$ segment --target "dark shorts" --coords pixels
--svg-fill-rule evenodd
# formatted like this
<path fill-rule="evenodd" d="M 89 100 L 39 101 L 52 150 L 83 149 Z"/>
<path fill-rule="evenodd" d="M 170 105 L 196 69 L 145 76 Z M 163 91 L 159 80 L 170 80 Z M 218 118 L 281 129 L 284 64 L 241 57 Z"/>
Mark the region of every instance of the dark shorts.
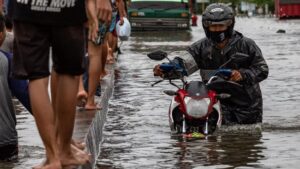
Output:
<path fill-rule="evenodd" d="M 17 158 L 18 152 L 18 145 L 14 144 L 10 145 L 8 145 L 0 147 L 0 160 L 3 161 L 9 161 L 14 159 Z"/>
<path fill-rule="evenodd" d="M 13 63 L 13 74 L 16 78 L 27 79 L 38 79 L 46 77 L 50 75 L 49 60 L 49 55 L 50 47 L 52 47 L 52 54 L 53 68 L 58 74 L 79 75 L 84 72 L 84 66 L 83 59 L 85 52 L 85 33 L 83 25 L 71 26 L 48 26 L 44 25 L 20 22 L 14 21 L 14 45 L 13 50 L 14 54 Z"/>

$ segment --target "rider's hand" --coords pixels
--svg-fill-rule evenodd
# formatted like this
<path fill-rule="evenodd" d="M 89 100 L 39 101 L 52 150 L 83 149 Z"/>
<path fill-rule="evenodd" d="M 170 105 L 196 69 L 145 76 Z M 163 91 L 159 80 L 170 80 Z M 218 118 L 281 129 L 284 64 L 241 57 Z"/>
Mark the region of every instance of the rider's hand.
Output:
<path fill-rule="evenodd" d="M 154 74 L 154 76 L 158 76 L 163 77 L 163 73 L 161 69 L 160 70 L 160 65 L 156 65 L 153 70 Z"/>
<path fill-rule="evenodd" d="M 108 24 L 111 22 L 112 14 L 112 9 L 110 0 L 96 0 L 96 13 L 99 20 L 106 23 L 106 25 L 110 25 Z"/>
<path fill-rule="evenodd" d="M 229 80 L 237 82 L 243 80 L 241 73 L 237 70 L 232 70 L 232 72 L 231 76 Z"/>

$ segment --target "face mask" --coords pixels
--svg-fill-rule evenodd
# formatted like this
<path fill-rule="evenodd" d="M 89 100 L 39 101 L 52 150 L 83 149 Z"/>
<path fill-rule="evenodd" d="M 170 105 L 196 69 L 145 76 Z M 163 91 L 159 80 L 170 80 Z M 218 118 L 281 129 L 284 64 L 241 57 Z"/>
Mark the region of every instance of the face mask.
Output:
<path fill-rule="evenodd" d="M 226 33 L 226 31 L 222 31 L 212 32 L 210 30 L 209 35 L 210 33 L 210 38 L 213 42 L 217 43 L 221 43 L 222 42 L 227 38 Z"/>

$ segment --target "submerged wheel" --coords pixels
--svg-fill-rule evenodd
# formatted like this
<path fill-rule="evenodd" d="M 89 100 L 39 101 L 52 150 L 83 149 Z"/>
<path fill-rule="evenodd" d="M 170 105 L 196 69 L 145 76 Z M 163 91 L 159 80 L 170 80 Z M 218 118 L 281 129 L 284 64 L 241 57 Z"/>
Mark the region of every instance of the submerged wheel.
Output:
<path fill-rule="evenodd" d="M 211 134 L 215 132 L 213 131 L 215 131 L 217 127 L 217 123 L 219 118 L 219 114 L 218 114 L 217 110 L 213 109 L 213 111 L 209 117 L 208 124 L 208 134 Z"/>

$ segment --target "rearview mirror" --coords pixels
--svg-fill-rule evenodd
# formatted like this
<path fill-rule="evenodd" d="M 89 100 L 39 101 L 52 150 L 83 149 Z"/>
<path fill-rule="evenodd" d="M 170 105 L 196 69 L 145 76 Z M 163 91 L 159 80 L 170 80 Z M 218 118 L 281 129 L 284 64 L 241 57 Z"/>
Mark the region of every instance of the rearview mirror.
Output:
<path fill-rule="evenodd" d="M 163 91 L 164 93 L 170 96 L 174 96 L 177 95 L 177 92 L 170 90 L 167 90 Z"/>
<path fill-rule="evenodd" d="M 159 61 L 165 59 L 166 58 L 168 54 L 166 52 L 159 50 L 157 51 L 155 51 L 148 54 L 147 55 L 150 59 Z"/>

